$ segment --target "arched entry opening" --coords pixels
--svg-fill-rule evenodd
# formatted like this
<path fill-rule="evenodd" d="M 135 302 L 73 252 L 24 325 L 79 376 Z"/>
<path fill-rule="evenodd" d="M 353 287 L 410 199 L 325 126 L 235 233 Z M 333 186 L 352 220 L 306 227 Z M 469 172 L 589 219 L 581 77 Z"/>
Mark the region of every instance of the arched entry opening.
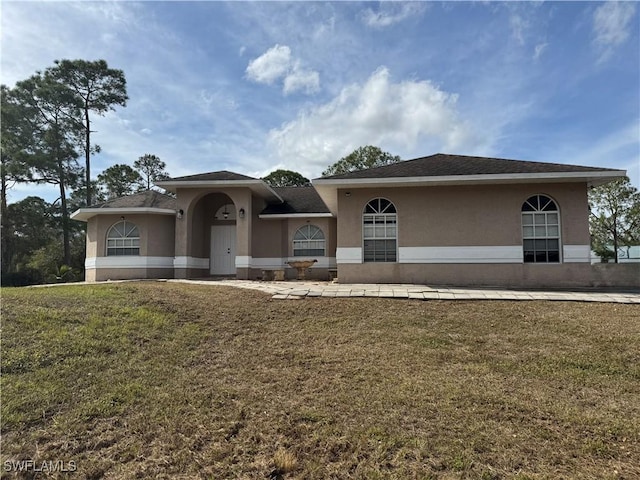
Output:
<path fill-rule="evenodd" d="M 236 208 L 230 197 L 223 193 L 217 192 L 203 196 L 196 204 L 193 211 L 193 218 L 191 240 L 191 251 L 202 258 L 209 258 L 209 275 L 236 275 Z"/>
<path fill-rule="evenodd" d="M 210 233 L 210 275 L 235 275 L 236 271 L 235 261 L 236 255 L 236 213 L 233 203 L 225 204 L 216 211 Z"/>

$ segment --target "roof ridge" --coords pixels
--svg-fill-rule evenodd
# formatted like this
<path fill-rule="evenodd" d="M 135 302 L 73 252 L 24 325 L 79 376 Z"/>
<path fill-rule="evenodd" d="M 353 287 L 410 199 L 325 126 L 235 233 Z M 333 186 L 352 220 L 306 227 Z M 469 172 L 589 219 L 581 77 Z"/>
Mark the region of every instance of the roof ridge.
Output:
<path fill-rule="evenodd" d="M 549 162 L 489 157 L 438 153 L 432 155 L 406 160 L 367 169 L 356 170 L 351 172 L 322 177 L 315 180 L 341 180 L 356 179 L 424 177 L 513 174 L 566 173 L 571 172 L 617 172 L 622 170 L 616 169 Z"/>
<path fill-rule="evenodd" d="M 510 162 L 534 164 L 551 165 L 566 167 L 570 167 L 591 168 L 599 170 L 619 170 L 603 167 L 593 167 L 567 163 L 551 162 L 539 160 L 528 160 L 489 156 L 484 156 L 460 154 L 452 154 L 439 152 L 431 155 L 406 160 L 407 162 L 412 161 L 438 157 L 460 158 L 478 160 L 494 160 L 506 162 Z M 388 165 L 384 165 L 383 167 Z"/>
<path fill-rule="evenodd" d="M 124 199 L 135 197 L 144 196 L 146 199 L 150 196 L 157 197 L 161 197 L 166 200 L 175 199 L 171 195 L 151 189 L 147 190 L 143 190 L 109 199 L 103 202 L 91 205 L 83 208 L 108 208 L 112 203 L 120 202 Z"/>
<path fill-rule="evenodd" d="M 214 171 L 200 173 L 187 175 L 182 176 L 172 177 L 166 180 L 160 182 L 169 182 L 179 180 L 183 180 L 194 179 L 200 177 L 214 176 L 222 174 L 228 176 L 242 177 L 243 180 L 262 180 L 257 178 L 247 175 L 235 172 L 228 170 L 218 170 Z M 230 181 L 227 178 L 226 181 Z"/>

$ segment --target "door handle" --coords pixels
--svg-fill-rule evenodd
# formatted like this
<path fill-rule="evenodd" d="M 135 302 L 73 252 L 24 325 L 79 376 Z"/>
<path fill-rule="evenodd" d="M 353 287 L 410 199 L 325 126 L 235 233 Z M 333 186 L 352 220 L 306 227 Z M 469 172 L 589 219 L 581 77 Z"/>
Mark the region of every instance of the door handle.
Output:
<path fill-rule="evenodd" d="M 230 254 L 231 252 L 230 253 L 230 248 L 227 248 L 227 253 Z"/>

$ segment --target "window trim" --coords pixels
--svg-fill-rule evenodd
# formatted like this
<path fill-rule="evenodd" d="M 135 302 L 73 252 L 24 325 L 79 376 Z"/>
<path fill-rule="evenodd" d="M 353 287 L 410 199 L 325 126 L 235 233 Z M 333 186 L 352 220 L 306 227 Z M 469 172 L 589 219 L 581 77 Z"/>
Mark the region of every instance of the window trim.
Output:
<path fill-rule="evenodd" d="M 398 240 L 399 228 L 397 208 L 394 202 L 385 197 L 374 197 L 365 203 L 361 213 L 362 259 L 362 263 L 399 263 L 399 244 Z M 384 260 L 378 261 L 374 259 L 367 259 L 366 255 L 365 240 L 384 240 L 386 241 L 391 240 L 395 241 L 395 245 L 394 260 Z M 369 238 L 365 236 L 365 216 L 385 216 L 385 221 L 384 225 L 385 231 L 385 238 L 379 238 L 373 237 Z M 381 200 L 388 202 L 390 206 L 392 206 L 394 211 L 389 213 L 367 213 L 366 210 L 374 201 L 379 201 Z M 386 226 L 387 228 L 386 217 L 395 216 L 395 236 L 392 238 L 386 236 Z M 389 256 L 388 254 L 389 250 L 385 250 L 385 258 Z"/>
<path fill-rule="evenodd" d="M 561 212 L 559 204 L 555 198 L 548 194 L 544 193 L 537 193 L 532 195 L 528 195 L 521 205 L 520 211 L 521 235 L 521 241 L 523 257 L 523 263 L 530 265 L 558 265 L 563 263 L 563 254 L 562 231 Z M 534 261 L 526 261 L 525 254 L 525 240 L 557 240 L 558 244 L 558 261 L 549 261 L 539 262 L 535 261 L 535 252 L 534 255 Z M 537 204 L 540 206 L 539 197 L 547 197 L 554 205 L 556 210 L 544 210 L 544 207 L 529 211 L 525 211 L 524 208 L 527 203 L 532 206 L 529 200 L 535 197 L 537 198 Z M 545 220 L 544 225 L 546 233 L 544 237 L 537 237 L 535 231 L 535 214 L 545 214 Z M 556 236 L 548 236 L 548 230 L 549 224 L 547 218 L 550 213 L 555 213 L 557 216 L 557 223 L 550 226 L 557 226 L 558 231 Z M 534 228 L 533 236 L 525 236 L 524 229 L 525 228 L 524 219 L 525 214 L 533 215 L 533 223 L 530 225 L 526 225 Z M 549 250 L 547 246 L 546 253 L 548 259 Z"/>
<path fill-rule="evenodd" d="M 292 253 L 294 257 L 298 257 L 319 256 L 323 257 L 326 256 L 326 236 L 322 228 L 314 224 L 306 224 L 302 225 L 296 229 L 293 235 L 292 244 Z M 322 254 L 310 254 L 302 253 L 298 255 L 296 253 L 297 250 L 309 251 L 310 250 L 319 250 L 321 249 L 301 248 L 296 248 L 296 242 L 307 242 L 311 242 L 322 240 Z M 323 236 L 319 238 L 314 239 L 313 237 L 309 238 L 305 236 L 305 239 L 295 239 L 296 235 L 304 229 L 309 229 L 312 227 Z"/>
<path fill-rule="evenodd" d="M 122 219 L 112 225 L 107 231 L 105 239 L 105 256 L 109 257 L 126 256 L 140 256 L 140 230 L 137 224 Z M 124 236 L 114 237 L 110 237 L 111 233 L 115 231 L 116 227 L 124 223 L 123 233 L 124 231 Z M 110 253 L 110 250 L 123 251 L 121 250 L 133 250 L 137 249 L 137 253 Z M 114 246 L 110 246 L 110 240 L 115 241 L 116 245 Z M 123 241 L 127 240 L 131 241 L 132 245 L 124 245 L 128 242 Z M 129 236 L 134 230 L 137 236 Z M 118 240 L 122 242 L 122 245 L 118 245 Z M 128 231 L 128 225 L 132 226 Z"/>

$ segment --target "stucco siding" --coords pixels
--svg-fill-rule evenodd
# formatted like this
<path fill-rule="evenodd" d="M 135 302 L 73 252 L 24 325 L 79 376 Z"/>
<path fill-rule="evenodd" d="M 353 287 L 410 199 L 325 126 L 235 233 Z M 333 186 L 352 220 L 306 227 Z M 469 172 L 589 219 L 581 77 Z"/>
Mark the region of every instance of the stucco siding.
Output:
<path fill-rule="evenodd" d="M 164 216 L 157 215 L 148 217 L 146 228 L 148 233 L 147 238 L 147 256 L 169 257 L 173 257 L 175 249 L 174 243 L 175 239 L 175 224 L 176 220 L 174 216 Z"/>
<path fill-rule="evenodd" d="M 216 189 L 206 188 L 177 189 L 177 210 L 183 210 L 183 217 L 177 221 L 175 236 L 175 255 L 201 257 L 208 256 L 210 247 L 210 228 L 214 221 L 213 217 L 218 209 L 225 204 L 233 204 L 236 211 L 241 208 L 245 210 L 245 218 L 236 220 L 237 229 L 236 242 L 236 254 L 241 255 L 249 255 L 251 251 L 251 235 L 252 225 L 257 215 L 253 206 L 254 201 L 250 189 L 246 188 L 220 188 Z"/>
<path fill-rule="evenodd" d="M 97 217 L 93 217 L 87 224 L 86 232 L 86 258 L 93 258 L 98 256 L 98 224 Z"/>
<path fill-rule="evenodd" d="M 319 262 L 308 271 L 308 278 L 328 280 L 329 274 L 328 269 L 335 268 L 336 236 L 336 220 L 331 218 L 296 217 L 295 218 L 269 219 L 259 219 L 254 222 L 252 247 L 254 253 L 248 260 L 251 267 L 251 278 L 261 278 L 263 270 L 285 269 L 287 278 L 295 278 L 295 270 L 290 268 L 286 262 L 295 259 L 293 251 L 293 239 L 297 230 L 304 225 L 314 225 L 320 228 L 325 236 L 325 256 L 313 256 Z"/>
<path fill-rule="evenodd" d="M 533 287 L 568 287 L 585 285 L 591 281 L 588 260 L 589 235 L 586 185 L 579 183 L 415 187 L 341 190 L 337 193 L 339 207 L 337 245 L 338 278 L 340 282 L 360 282 L 419 283 L 451 285 L 483 285 Z M 544 194 L 555 200 L 560 212 L 562 259 L 561 264 L 524 264 L 522 250 L 522 205 L 530 196 Z M 397 213 L 397 236 L 398 262 L 380 263 L 362 263 L 362 214 L 365 206 L 371 199 L 382 197 L 394 203 Z"/>
<path fill-rule="evenodd" d="M 613 287 L 634 289 L 635 290 L 640 289 L 640 263 L 624 263 L 620 264 L 609 263 L 605 264 L 597 264 L 591 265 L 591 282 L 594 287 Z"/>
<path fill-rule="evenodd" d="M 345 264 L 339 266 L 338 278 L 341 283 L 371 283 L 374 278 L 376 283 L 409 283 L 434 285 L 481 286 L 494 286 L 512 288 L 520 287 L 539 288 L 563 288 L 588 286 L 590 279 L 590 264 L 564 264 L 544 265 L 522 264 L 398 264 L 367 263 L 359 265 Z"/>
<path fill-rule="evenodd" d="M 322 218 L 305 218 L 292 218 L 288 220 L 287 243 L 286 255 L 292 257 L 294 256 L 293 247 L 293 239 L 295 234 L 298 229 L 305 225 L 314 225 L 321 229 L 325 237 L 325 256 L 335 257 L 336 242 L 335 219 L 330 217 Z"/>
<path fill-rule="evenodd" d="M 266 258 L 273 257 L 282 257 L 286 255 L 285 251 L 287 240 L 286 234 L 287 220 L 277 220 L 273 219 L 265 220 L 259 218 L 254 221 L 254 225 L 252 231 L 252 257 L 262 257 Z"/>
<path fill-rule="evenodd" d="M 160 278 L 173 278 L 172 264 L 174 253 L 175 225 L 175 216 L 168 215 L 132 214 L 125 216 L 125 220 L 134 224 L 138 227 L 140 238 L 140 254 L 136 256 L 107 256 L 106 245 L 106 240 L 109 229 L 115 224 L 122 220 L 122 215 L 98 215 L 89 219 L 87 227 L 87 250 L 85 266 L 85 280 L 90 281 L 97 281 L 109 279 Z"/>
<path fill-rule="evenodd" d="M 173 269 L 152 269 L 141 268 L 137 269 L 97 269 L 92 271 L 95 277 L 91 280 L 87 278 L 87 281 L 101 281 L 117 279 L 121 280 L 140 279 L 159 279 L 174 278 L 174 273 Z"/>
<path fill-rule="evenodd" d="M 492 246 L 508 246 L 521 245 L 522 240 L 521 225 L 521 206 L 532 195 L 545 194 L 557 201 L 560 210 L 562 239 L 563 243 L 580 245 L 589 244 L 587 195 L 585 184 L 552 184 L 411 187 L 399 188 L 341 190 L 338 194 L 338 247 L 362 247 L 362 212 L 367 203 L 374 198 L 383 197 L 393 202 L 397 210 L 398 232 L 398 246 L 407 247 Z"/>
<path fill-rule="evenodd" d="M 174 239 L 175 217 L 167 215 L 126 215 L 125 220 L 134 224 L 138 227 L 140 238 L 140 256 L 173 256 L 174 246 Z M 87 233 L 87 258 L 106 256 L 106 236 L 111 227 L 122 220 L 121 215 L 98 215 L 88 220 Z"/>

